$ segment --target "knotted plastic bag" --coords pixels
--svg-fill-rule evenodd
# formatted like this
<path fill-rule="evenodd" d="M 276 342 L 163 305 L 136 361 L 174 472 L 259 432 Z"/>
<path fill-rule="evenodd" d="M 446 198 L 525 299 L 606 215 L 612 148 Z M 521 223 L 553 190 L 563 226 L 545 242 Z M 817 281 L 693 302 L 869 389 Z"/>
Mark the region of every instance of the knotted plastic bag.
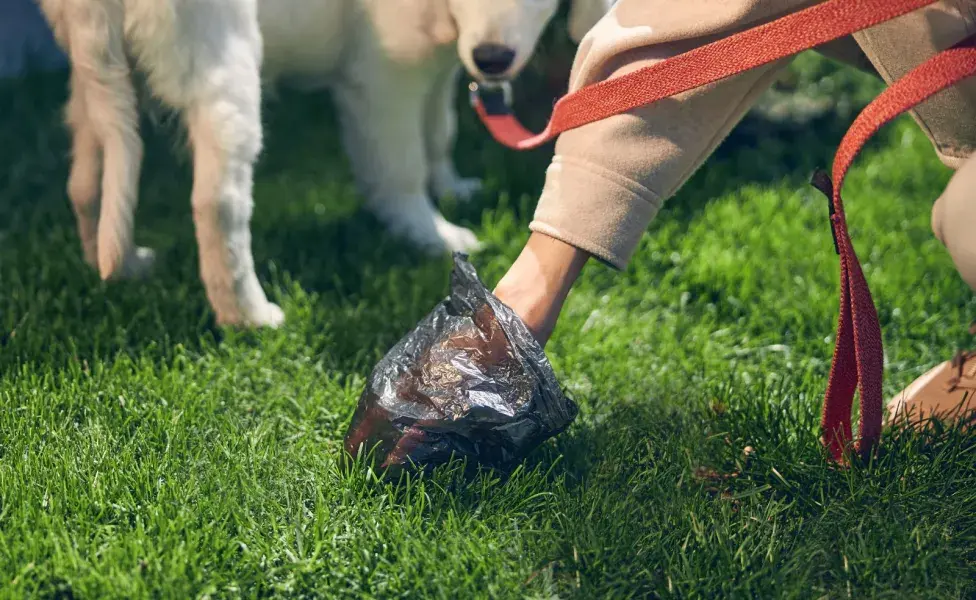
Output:
<path fill-rule="evenodd" d="M 465 254 L 454 254 L 454 268 L 451 278 L 451 293 L 409 333 L 397 343 L 375 367 L 362 394 L 345 439 L 345 450 L 352 456 L 373 451 L 373 461 L 383 469 L 428 468 L 455 458 L 469 458 L 467 462 L 505 469 L 522 460 L 533 448 L 565 429 L 577 415 L 577 405 L 563 394 L 548 359 L 521 319 L 485 288 Z"/>

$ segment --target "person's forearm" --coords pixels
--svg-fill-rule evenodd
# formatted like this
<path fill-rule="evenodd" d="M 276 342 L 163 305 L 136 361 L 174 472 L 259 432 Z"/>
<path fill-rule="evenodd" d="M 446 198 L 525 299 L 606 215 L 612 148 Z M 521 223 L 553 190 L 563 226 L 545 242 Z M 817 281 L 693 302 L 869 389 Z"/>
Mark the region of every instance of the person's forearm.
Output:
<path fill-rule="evenodd" d="M 551 335 L 562 307 L 573 285 L 590 256 L 587 252 L 549 236 L 534 233 L 511 268 L 495 287 L 494 294 L 520 316 L 540 344 L 544 346 Z"/>

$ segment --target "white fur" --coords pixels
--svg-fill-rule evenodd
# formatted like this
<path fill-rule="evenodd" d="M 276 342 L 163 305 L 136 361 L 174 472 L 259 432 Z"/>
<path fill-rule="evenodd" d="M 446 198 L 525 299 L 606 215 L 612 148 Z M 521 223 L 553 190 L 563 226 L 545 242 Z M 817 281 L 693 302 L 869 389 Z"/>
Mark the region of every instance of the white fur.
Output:
<path fill-rule="evenodd" d="M 193 213 L 199 247 L 201 276 L 219 324 L 279 325 L 284 318 L 281 309 L 268 302 L 254 271 L 250 235 L 252 166 L 262 146 L 260 70 L 262 47 L 255 0 L 38 0 L 72 64 L 71 88 L 66 117 L 73 134 L 73 160 L 68 187 L 86 260 L 99 271 L 103 279 L 142 276 L 153 266 L 153 251 L 133 245 L 133 224 L 142 154 L 130 60 L 146 75 L 151 89 L 158 98 L 181 113 L 188 128 L 194 155 Z"/>
<path fill-rule="evenodd" d="M 541 33 L 557 8 L 558 0 L 259 0 L 259 20 L 265 43 L 265 78 L 310 87 L 318 85 L 330 87 L 336 100 L 344 145 L 368 208 L 393 231 L 434 252 L 475 250 L 479 244 L 473 232 L 445 221 L 428 194 L 466 200 L 481 188 L 480 180 L 460 177 L 451 157 L 456 132 L 455 93 L 461 63 L 476 77 L 478 73 L 471 53 L 481 43 L 505 44 L 516 51 L 515 60 L 503 77 L 514 77 L 530 58 Z"/>
<path fill-rule="evenodd" d="M 607 14 L 617 0 L 571 0 L 570 11 L 568 21 L 569 36 L 575 43 L 579 44 L 587 32 L 595 26 L 597 22 Z"/>
<path fill-rule="evenodd" d="M 460 178 L 450 157 L 456 131 L 455 90 L 461 63 L 476 76 L 472 50 L 480 43 L 504 44 L 516 51 L 513 65 L 500 77 L 511 78 L 525 65 L 559 0 L 38 0 L 72 64 L 71 91 L 66 117 L 73 134 L 73 161 L 68 187 L 86 259 L 105 279 L 143 275 L 153 265 L 153 251 L 133 246 L 133 224 L 142 151 L 130 62 L 146 74 L 152 93 L 184 116 L 194 154 L 193 210 L 199 248 L 201 276 L 219 322 L 277 326 L 284 318 L 279 308 L 267 301 L 254 272 L 250 238 L 252 166 L 262 147 L 260 70 L 263 62 L 265 79 L 332 88 L 339 111 L 343 141 L 368 207 L 395 232 L 432 251 L 477 249 L 474 233 L 445 221 L 427 192 L 466 199 L 480 188 L 479 180 Z"/>

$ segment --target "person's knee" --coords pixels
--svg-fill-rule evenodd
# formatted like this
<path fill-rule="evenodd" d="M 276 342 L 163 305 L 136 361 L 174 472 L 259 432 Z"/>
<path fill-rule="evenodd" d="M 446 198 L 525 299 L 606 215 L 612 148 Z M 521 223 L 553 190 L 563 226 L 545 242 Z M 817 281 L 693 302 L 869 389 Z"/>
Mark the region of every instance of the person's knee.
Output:
<path fill-rule="evenodd" d="M 932 228 L 935 235 L 946 247 L 960 275 L 976 291 L 976 153 L 963 164 L 950 181 L 944 192 L 935 203 L 932 214 Z"/>

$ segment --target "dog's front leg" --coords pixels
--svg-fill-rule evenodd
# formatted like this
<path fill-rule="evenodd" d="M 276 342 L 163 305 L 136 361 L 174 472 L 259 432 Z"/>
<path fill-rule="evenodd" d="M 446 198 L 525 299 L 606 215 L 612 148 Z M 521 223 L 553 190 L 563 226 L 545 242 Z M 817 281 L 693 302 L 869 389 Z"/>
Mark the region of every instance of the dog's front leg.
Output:
<path fill-rule="evenodd" d="M 462 201 L 468 200 L 482 189 L 482 181 L 477 178 L 465 178 L 460 176 L 456 170 L 452 156 L 457 132 L 456 93 L 460 65 L 452 65 L 437 77 L 428 98 L 425 113 L 425 138 L 427 157 L 430 167 L 430 187 L 435 196 L 440 198 L 453 197 Z"/>
<path fill-rule="evenodd" d="M 429 172 L 425 149 L 423 119 L 427 93 L 431 88 L 428 74 L 419 70 L 398 69 L 389 65 L 370 65 L 363 69 L 355 82 L 349 82 L 336 89 L 335 97 L 339 113 L 343 139 L 358 184 L 366 199 L 367 206 L 393 233 L 401 235 L 422 248 L 435 253 L 447 251 L 474 251 L 480 245 L 471 231 L 448 222 L 434 206 L 427 192 Z"/>
<path fill-rule="evenodd" d="M 281 309 L 267 300 L 255 272 L 251 246 L 250 221 L 253 207 L 252 194 L 253 165 L 262 145 L 262 126 L 260 116 L 260 89 L 257 54 L 251 58 L 239 53 L 233 62 L 197 72 L 202 92 L 190 102 L 187 111 L 188 126 L 194 154 L 194 178 L 192 196 L 193 213 L 199 250 L 201 276 L 219 324 L 236 325 L 278 326 L 285 319 Z"/>

